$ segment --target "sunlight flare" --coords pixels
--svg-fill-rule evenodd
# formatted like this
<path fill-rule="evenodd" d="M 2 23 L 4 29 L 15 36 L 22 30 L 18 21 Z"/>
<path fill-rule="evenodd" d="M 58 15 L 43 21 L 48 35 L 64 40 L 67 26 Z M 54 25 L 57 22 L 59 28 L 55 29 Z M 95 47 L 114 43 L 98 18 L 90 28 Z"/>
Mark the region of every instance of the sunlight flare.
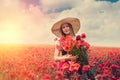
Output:
<path fill-rule="evenodd" d="M 9 23 L 3 24 L 2 29 L 0 33 L 1 38 L 0 36 L 1 39 L 1 42 L 4 43 L 18 43 L 20 40 L 20 31 L 18 26 L 17 28 L 18 24 L 14 22 L 15 23 Z"/>

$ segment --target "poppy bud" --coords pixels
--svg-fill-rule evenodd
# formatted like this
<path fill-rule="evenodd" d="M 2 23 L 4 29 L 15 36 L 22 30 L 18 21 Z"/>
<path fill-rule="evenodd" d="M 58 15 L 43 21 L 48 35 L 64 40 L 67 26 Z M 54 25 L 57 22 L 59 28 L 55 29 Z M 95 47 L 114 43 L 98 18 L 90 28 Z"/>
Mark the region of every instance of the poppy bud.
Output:
<path fill-rule="evenodd" d="M 81 36 L 79 34 L 77 37 L 76 35 L 76 40 L 81 40 Z"/>

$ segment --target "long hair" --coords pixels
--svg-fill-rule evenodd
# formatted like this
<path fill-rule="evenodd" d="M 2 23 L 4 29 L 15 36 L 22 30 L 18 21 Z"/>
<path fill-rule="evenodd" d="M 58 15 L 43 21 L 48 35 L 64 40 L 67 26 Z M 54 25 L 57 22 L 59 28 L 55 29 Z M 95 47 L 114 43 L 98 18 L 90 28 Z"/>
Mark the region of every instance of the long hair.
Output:
<path fill-rule="evenodd" d="M 73 26 L 69 23 L 65 23 L 63 24 L 68 24 L 68 25 L 70 29 L 70 34 L 73 36 L 75 36 L 74 29 L 73 31 Z M 66 35 L 63 31 L 62 28 L 63 23 L 60 27 L 60 31 L 62 35 L 62 36 L 66 37 Z"/>

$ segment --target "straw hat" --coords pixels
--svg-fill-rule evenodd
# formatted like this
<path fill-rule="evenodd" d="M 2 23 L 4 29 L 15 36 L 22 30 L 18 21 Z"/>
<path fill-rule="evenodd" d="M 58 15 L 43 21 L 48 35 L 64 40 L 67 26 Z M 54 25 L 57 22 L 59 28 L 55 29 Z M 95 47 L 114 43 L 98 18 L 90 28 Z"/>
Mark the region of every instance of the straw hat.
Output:
<path fill-rule="evenodd" d="M 61 25 L 64 23 L 70 23 L 72 26 L 75 34 L 76 33 L 79 31 L 80 27 L 80 22 L 78 18 L 67 17 L 69 18 L 65 18 L 57 22 L 53 25 L 51 29 L 52 33 L 56 35 L 57 37 L 61 37 L 62 36 L 60 30 Z"/>

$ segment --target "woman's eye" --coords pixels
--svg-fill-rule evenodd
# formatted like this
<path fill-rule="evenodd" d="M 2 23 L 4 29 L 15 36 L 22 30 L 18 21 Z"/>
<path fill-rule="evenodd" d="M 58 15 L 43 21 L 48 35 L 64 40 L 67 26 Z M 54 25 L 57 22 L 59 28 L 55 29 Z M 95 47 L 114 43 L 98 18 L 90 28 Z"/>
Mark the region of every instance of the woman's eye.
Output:
<path fill-rule="evenodd" d="M 65 26 L 68 27 L 70 26 Z"/>
<path fill-rule="evenodd" d="M 65 26 L 62 27 L 65 28 Z"/>

